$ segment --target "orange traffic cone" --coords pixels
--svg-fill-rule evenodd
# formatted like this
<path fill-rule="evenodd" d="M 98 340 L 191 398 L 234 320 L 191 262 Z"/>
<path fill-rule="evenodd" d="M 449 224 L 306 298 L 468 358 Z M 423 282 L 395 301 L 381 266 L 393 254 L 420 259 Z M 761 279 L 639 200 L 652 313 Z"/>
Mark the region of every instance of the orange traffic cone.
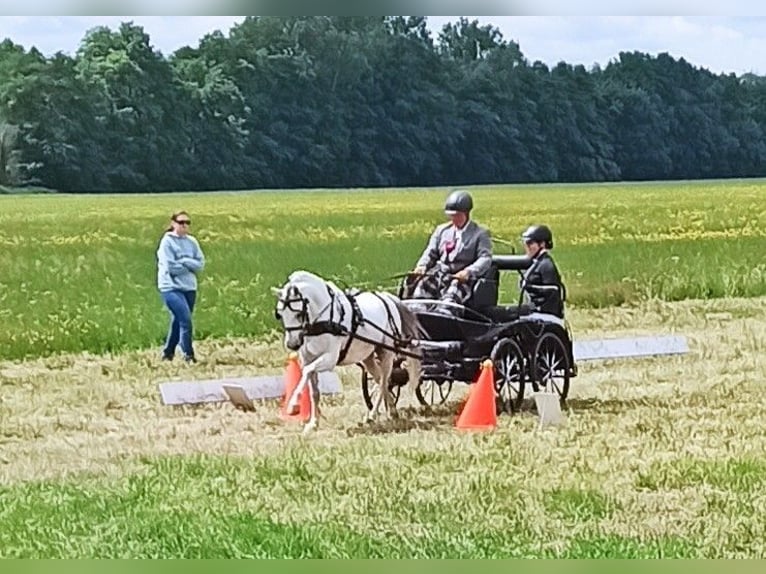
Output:
<path fill-rule="evenodd" d="M 492 361 L 488 359 L 483 362 L 478 381 L 472 385 L 466 402 L 455 424 L 456 428 L 463 430 L 491 430 L 497 427 L 497 420 L 494 378 L 494 370 Z"/>
<path fill-rule="evenodd" d="M 304 389 L 299 398 L 299 411 L 291 413 L 287 412 L 287 404 L 302 376 L 302 371 L 297 353 L 292 352 L 288 357 L 285 373 L 285 392 L 280 415 L 283 420 L 298 420 L 305 421 L 309 419 L 311 407 L 309 394 L 310 390 L 308 386 Z"/>

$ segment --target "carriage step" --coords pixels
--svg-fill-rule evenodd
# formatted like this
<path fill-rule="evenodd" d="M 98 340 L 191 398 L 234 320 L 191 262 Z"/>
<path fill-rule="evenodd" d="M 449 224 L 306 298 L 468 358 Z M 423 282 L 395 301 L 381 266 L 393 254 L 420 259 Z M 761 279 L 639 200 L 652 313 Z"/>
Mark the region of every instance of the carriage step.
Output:
<path fill-rule="evenodd" d="M 463 345 L 461 342 L 449 341 L 420 341 L 419 345 L 422 350 L 423 356 L 425 358 L 449 359 L 450 358 L 458 360 L 463 356 Z"/>

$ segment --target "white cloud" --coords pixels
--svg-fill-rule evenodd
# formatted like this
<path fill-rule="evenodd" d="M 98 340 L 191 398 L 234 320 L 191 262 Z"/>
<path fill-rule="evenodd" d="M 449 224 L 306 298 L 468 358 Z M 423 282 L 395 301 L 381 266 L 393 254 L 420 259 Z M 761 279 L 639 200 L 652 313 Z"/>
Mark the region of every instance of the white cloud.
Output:
<path fill-rule="evenodd" d="M 137 25 L 142 26 L 148 35 L 153 46 L 167 56 L 182 46 L 195 46 L 203 36 L 217 29 L 226 34 L 234 24 L 244 19 L 244 16 L 62 16 L 12 17 L 2 16 L 0 20 L 0 38 L 10 37 L 13 41 L 28 48 L 35 46 L 44 54 L 51 55 L 59 51 L 74 54 L 87 31 L 98 26 L 106 26 L 114 30 L 123 22 L 133 21 Z"/>
<path fill-rule="evenodd" d="M 665 51 L 675 58 L 682 57 L 693 65 L 706 68 L 715 73 L 766 73 L 766 68 L 761 55 L 766 53 L 766 18 L 728 18 L 679 16 L 667 17 L 621 16 L 475 16 L 468 19 L 478 19 L 481 25 L 490 23 L 501 31 L 505 39 L 518 42 L 522 52 L 530 62 L 539 60 L 552 67 L 561 61 L 588 66 L 597 63 L 603 67 L 611 60 L 618 58 L 620 52 L 638 51 L 654 55 Z M 432 30 L 438 31 L 445 22 L 455 21 L 458 17 L 431 17 Z"/>
<path fill-rule="evenodd" d="M 766 53 L 766 18 L 672 16 L 668 17 L 626 16 L 468 16 L 469 20 L 478 19 L 482 25 L 489 23 L 500 29 L 505 39 L 519 42 L 523 53 L 530 62 L 539 60 L 552 67 L 561 61 L 589 67 L 596 63 L 603 67 L 611 60 L 616 59 L 621 51 L 640 51 L 654 55 L 665 52 L 716 73 L 766 73 L 762 55 Z M 122 22 L 131 20 L 145 29 L 155 48 L 168 55 L 182 46 L 195 46 L 203 36 L 217 29 L 226 34 L 234 24 L 243 20 L 243 16 L 5 16 L 0 19 L 0 39 L 7 37 L 28 48 L 33 45 L 49 56 L 59 50 L 73 55 L 88 29 L 103 24 L 114 29 Z M 428 21 L 435 38 L 444 23 L 457 21 L 458 16 L 429 16 Z M 766 3 L 750 3 L 735 0 L 729 4 L 734 12 L 750 4 L 766 7 Z M 594 8 L 594 2 L 586 2 L 582 13 Z M 541 12 L 553 4 L 543 2 Z"/>

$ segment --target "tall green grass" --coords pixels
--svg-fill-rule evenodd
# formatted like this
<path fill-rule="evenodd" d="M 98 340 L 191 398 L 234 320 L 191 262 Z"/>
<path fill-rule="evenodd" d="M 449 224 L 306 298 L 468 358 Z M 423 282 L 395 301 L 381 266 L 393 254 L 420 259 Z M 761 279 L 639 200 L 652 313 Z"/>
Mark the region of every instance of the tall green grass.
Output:
<path fill-rule="evenodd" d="M 529 487 L 512 484 L 510 477 L 465 474 L 460 487 L 454 480 L 440 481 L 429 466 L 409 465 L 405 456 L 400 463 L 388 461 L 379 468 L 353 469 L 369 483 L 368 496 L 363 496 L 340 464 L 325 468 L 303 454 L 293 452 L 293 456 L 261 458 L 251 461 L 213 457 L 190 457 L 147 460 L 145 472 L 113 481 L 82 478 L 77 481 L 27 483 L 0 489 L 0 513 L 5 527 L 0 531 L 0 557 L 39 558 L 551 558 L 679 558 L 715 556 L 716 551 L 704 548 L 696 541 L 661 535 L 643 538 L 601 533 L 603 495 L 573 490 L 522 498 L 508 495 L 522 487 L 529 496 Z M 291 499 L 280 501 L 293 511 L 293 519 L 274 519 L 280 494 Z M 560 529 L 568 523 L 577 524 L 577 533 Z M 394 504 L 377 506 L 381 500 L 398 501 Z"/>
<path fill-rule="evenodd" d="M 123 349 L 152 347 L 162 342 L 168 318 L 155 287 L 155 247 L 171 211 L 182 208 L 191 212 L 194 232 L 208 257 L 208 266 L 201 278 L 198 310 L 195 314 L 196 338 L 234 336 L 269 337 L 275 334 L 270 287 L 282 284 L 290 272 L 301 267 L 348 285 L 396 290 L 397 282 L 389 277 L 412 268 L 434 226 L 445 220 L 440 209 L 448 189 L 375 190 L 100 196 L 37 195 L 0 196 L 0 358 L 22 358 L 66 351 L 116 352 Z M 626 304 L 649 298 L 674 299 L 766 295 L 766 264 L 761 253 L 766 224 L 766 183 L 759 180 L 660 184 L 484 187 L 472 189 L 476 202 L 475 219 L 489 227 L 495 237 L 514 243 L 519 252 L 518 235 L 529 223 L 549 223 L 555 234 L 555 254 L 568 288 L 569 305 L 595 307 Z M 517 276 L 510 272 L 503 277 L 502 296 L 507 302 L 517 299 Z M 496 253 L 509 253 L 509 245 L 497 242 Z"/>
<path fill-rule="evenodd" d="M 344 393 L 322 399 L 319 431 L 302 437 L 299 423 L 280 419 L 280 400 L 256 401 L 255 412 L 240 412 L 228 403 L 178 407 L 161 405 L 156 382 L 184 377 L 204 379 L 275 373 L 285 358 L 280 346 L 217 340 L 199 344 L 207 360 L 193 366 L 163 363 L 152 351 L 137 351 L 113 357 L 66 355 L 0 366 L 0 557 L 81 558 L 106 557 L 290 557 L 477 558 L 481 557 L 766 558 L 766 442 L 762 374 L 766 369 L 766 299 L 649 303 L 636 308 L 596 310 L 575 309 L 569 314 L 577 336 L 630 335 L 636 322 L 642 330 L 684 333 L 691 351 L 681 356 L 581 363 L 569 395 L 564 425 L 541 429 L 531 401 L 514 417 L 500 417 L 493 433 L 466 433 L 454 430 L 455 416 L 467 388 L 457 385 L 447 404 L 431 409 L 413 408 L 409 393 L 402 393 L 399 419 L 366 424 L 357 367 L 338 368 Z"/>

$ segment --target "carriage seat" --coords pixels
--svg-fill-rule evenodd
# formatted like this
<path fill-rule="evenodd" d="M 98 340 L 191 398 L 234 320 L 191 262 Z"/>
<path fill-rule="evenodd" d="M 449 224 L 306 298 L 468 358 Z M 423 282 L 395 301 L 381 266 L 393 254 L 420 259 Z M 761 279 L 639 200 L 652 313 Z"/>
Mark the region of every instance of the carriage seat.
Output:
<path fill-rule="evenodd" d="M 493 263 L 490 268 L 484 276 L 477 279 L 474 285 L 471 296 L 466 306 L 480 312 L 497 305 L 499 294 L 499 268 Z"/>

